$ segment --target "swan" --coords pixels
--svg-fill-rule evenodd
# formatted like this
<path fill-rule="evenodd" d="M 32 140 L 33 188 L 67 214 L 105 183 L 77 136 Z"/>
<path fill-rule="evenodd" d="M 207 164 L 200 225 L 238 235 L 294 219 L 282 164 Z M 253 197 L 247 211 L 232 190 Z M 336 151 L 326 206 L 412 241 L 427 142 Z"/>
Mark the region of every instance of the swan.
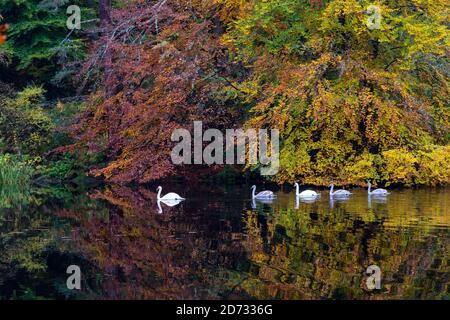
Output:
<path fill-rule="evenodd" d="M 257 194 L 255 194 L 256 190 L 256 186 L 254 184 L 251 188 L 252 192 L 252 199 L 270 199 L 275 198 L 275 194 L 271 191 L 264 191 L 260 192 Z"/>
<path fill-rule="evenodd" d="M 371 195 L 385 196 L 389 194 L 389 192 L 387 190 L 379 188 L 380 189 L 376 189 L 372 191 L 371 190 L 371 186 L 372 186 L 370 182 L 368 181 L 367 180 L 368 186 L 368 194 Z"/>
<path fill-rule="evenodd" d="M 296 187 L 296 197 L 307 198 L 315 198 L 319 196 L 320 196 L 320 194 L 314 191 L 310 190 L 306 190 L 300 193 L 299 190 L 299 184 L 295 182 L 294 187 Z"/>
<path fill-rule="evenodd" d="M 163 201 L 163 202 L 181 200 L 186 200 L 183 198 L 175 193 L 169 193 L 161 197 L 162 188 L 160 185 L 157 189 L 158 193 L 157 196 L 157 200 L 159 201 Z"/>
<path fill-rule="evenodd" d="M 331 184 L 330 187 L 331 187 L 330 192 L 330 197 L 336 196 L 337 197 L 347 197 L 351 195 L 351 192 L 350 192 L 346 190 L 341 189 L 334 191 L 334 184 Z"/>

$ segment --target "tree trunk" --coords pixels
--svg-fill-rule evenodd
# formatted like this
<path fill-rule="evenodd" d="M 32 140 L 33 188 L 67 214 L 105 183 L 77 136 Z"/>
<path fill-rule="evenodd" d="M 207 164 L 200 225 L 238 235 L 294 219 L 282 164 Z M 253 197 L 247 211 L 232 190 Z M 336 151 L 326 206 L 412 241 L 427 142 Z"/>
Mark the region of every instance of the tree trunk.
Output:
<path fill-rule="evenodd" d="M 112 9 L 111 0 L 99 0 L 99 13 L 100 25 L 103 30 L 103 35 L 106 42 L 106 51 L 104 55 L 103 65 L 104 69 L 103 79 L 103 83 L 105 90 L 105 94 L 106 98 L 112 97 L 112 91 L 110 87 L 110 78 L 113 71 L 112 68 L 112 59 L 110 50 L 110 45 L 109 41 L 114 41 L 110 39 L 110 35 L 112 30 L 111 9 Z"/>
<path fill-rule="evenodd" d="M 103 36 L 106 42 L 106 51 L 102 62 L 103 66 L 103 79 L 104 95 L 106 99 L 110 98 L 113 94 L 113 91 L 111 78 L 113 74 L 112 61 L 112 55 L 109 41 L 115 41 L 110 39 L 112 30 L 111 9 L 112 9 L 111 0 L 99 0 L 99 13 L 100 25 L 103 30 Z M 108 144 L 111 145 L 112 144 L 111 139 L 115 129 L 113 125 L 108 128 Z"/>
<path fill-rule="evenodd" d="M 99 0 L 99 14 L 100 24 L 103 26 L 110 24 L 111 24 L 111 15 L 110 17 L 111 9 L 111 0 Z"/>

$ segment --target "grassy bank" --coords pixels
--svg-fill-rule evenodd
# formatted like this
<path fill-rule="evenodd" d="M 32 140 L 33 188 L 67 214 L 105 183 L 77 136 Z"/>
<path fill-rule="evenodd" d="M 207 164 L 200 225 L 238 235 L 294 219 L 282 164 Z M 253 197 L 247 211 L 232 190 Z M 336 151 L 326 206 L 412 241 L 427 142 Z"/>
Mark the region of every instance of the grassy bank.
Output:
<path fill-rule="evenodd" d="M 0 155 L 0 207 L 5 208 L 13 207 L 17 204 L 26 203 L 29 198 L 29 194 L 31 190 L 31 185 L 34 169 L 27 162 L 19 160 L 18 158 L 8 154 Z"/>

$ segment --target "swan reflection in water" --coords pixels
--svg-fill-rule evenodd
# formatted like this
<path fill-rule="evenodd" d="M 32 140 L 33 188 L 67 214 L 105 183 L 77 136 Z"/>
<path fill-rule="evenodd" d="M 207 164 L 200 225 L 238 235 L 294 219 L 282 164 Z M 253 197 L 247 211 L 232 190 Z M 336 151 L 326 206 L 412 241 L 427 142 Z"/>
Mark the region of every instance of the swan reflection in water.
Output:
<path fill-rule="evenodd" d="M 370 209 L 372 207 L 372 203 L 379 204 L 387 204 L 388 198 L 384 196 L 369 195 L 368 198 L 368 208 Z"/>
<path fill-rule="evenodd" d="M 158 200 L 157 203 L 158 209 L 158 213 L 161 214 L 163 213 L 163 208 L 162 210 L 161 203 L 162 203 L 169 207 L 173 207 L 181 203 L 184 200 L 178 199 L 172 199 L 168 200 Z"/>
<path fill-rule="evenodd" d="M 341 196 L 337 197 L 330 197 L 329 200 L 329 206 L 332 210 L 333 209 L 335 204 L 337 203 L 341 203 L 346 202 L 350 199 L 350 196 Z"/>
<path fill-rule="evenodd" d="M 295 209 L 299 209 L 300 203 L 312 204 L 316 202 L 320 199 L 319 197 L 311 198 L 307 198 L 297 197 L 296 195 L 295 200 Z"/>
<path fill-rule="evenodd" d="M 251 203 L 252 209 L 256 209 L 257 207 L 256 200 L 259 203 L 270 205 L 274 203 L 275 198 L 252 198 L 252 205 Z"/>

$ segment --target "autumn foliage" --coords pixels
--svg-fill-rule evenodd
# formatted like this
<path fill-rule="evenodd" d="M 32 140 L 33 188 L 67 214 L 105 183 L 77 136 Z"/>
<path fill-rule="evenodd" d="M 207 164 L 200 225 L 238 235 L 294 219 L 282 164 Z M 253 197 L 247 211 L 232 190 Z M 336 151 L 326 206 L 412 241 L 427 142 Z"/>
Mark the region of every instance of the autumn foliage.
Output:
<path fill-rule="evenodd" d="M 280 152 L 282 171 L 274 178 L 279 182 L 301 182 L 322 185 L 337 181 L 343 184 L 363 184 L 367 179 L 400 184 L 445 184 L 450 182 L 449 157 L 449 143 L 450 115 L 447 99 L 449 92 L 447 70 L 448 39 L 443 12 L 447 9 L 445 1 L 438 1 L 422 6 L 413 1 L 408 1 L 409 7 L 398 7 L 396 2 L 387 1 L 381 6 L 382 20 L 380 29 L 371 30 L 366 26 L 367 16 L 365 9 L 371 2 L 345 1 L 329 1 L 324 10 L 309 10 L 306 2 L 286 0 L 282 1 L 255 1 L 252 10 L 247 10 L 231 26 L 224 39 L 238 59 L 251 66 L 252 74 L 238 85 L 242 100 L 253 106 L 247 126 L 261 128 L 280 128 L 284 144 Z M 430 175 L 429 167 L 440 167 L 439 171 Z"/>
<path fill-rule="evenodd" d="M 96 152 L 104 152 L 108 161 L 106 166 L 93 171 L 111 181 L 118 182 L 127 182 L 134 181 L 143 183 L 173 174 L 176 169 L 170 160 L 170 151 L 173 145 L 170 140 L 172 131 L 177 128 L 191 128 L 193 120 L 202 120 L 205 126 L 211 125 L 215 128 L 231 128 L 240 113 L 236 109 L 220 91 L 227 83 L 227 78 L 232 71 L 228 64 L 225 49 L 220 42 L 220 35 L 216 30 L 219 26 L 206 19 L 197 18 L 182 4 L 174 4 L 158 4 L 144 10 L 138 5 L 125 11 L 114 11 L 113 19 L 124 21 L 122 26 L 114 28 L 95 44 L 91 58 L 86 63 L 85 73 L 97 73 L 102 84 L 91 98 L 88 111 L 78 126 L 74 127 L 75 132 L 82 132 L 80 145 L 84 144 Z"/>
<path fill-rule="evenodd" d="M 72 132 L 78 139 L 76 148 L 104 154 L 104 163 L 93 168 L 92 173 L 114 182 L 146 182 L 180 173 L 184 168 L 172 165 L 170 157 L 172 131 L 177 128 L 192 129 L 193 120 L 202 120 L 206 126 L 221 129 L 238 127 L 245 122 L 245 126 L 255 128 L 278 128 L 281 132 L 282 144 L 280 152 L 281 170 L 273 179 L 279 183 L 299 181 L 322 186 L 333 181 L 343 184 L 362 184 L 368 179 L 386 183 L 439 185 L 450 183 L 449 164 L 448 52 L 447 17 L 441 13 L 448 10 L 445 1 L 437 0 L 424 3 L 412 0 L 399 7 L 394 0 L 381 3 L 382 20 L 380 29 L 367 28 L 369 1 L 300 1 L 296 0 L 258 1 L 219 0 L 211 1 L 167 1 L 146 2 L 131 1 L 126 9 L 111 10 L 111 22 L 105 23 L 103 35 L 94 42 L 79 79 L 82 84 L 93 88 L 86 110 Z"/>

